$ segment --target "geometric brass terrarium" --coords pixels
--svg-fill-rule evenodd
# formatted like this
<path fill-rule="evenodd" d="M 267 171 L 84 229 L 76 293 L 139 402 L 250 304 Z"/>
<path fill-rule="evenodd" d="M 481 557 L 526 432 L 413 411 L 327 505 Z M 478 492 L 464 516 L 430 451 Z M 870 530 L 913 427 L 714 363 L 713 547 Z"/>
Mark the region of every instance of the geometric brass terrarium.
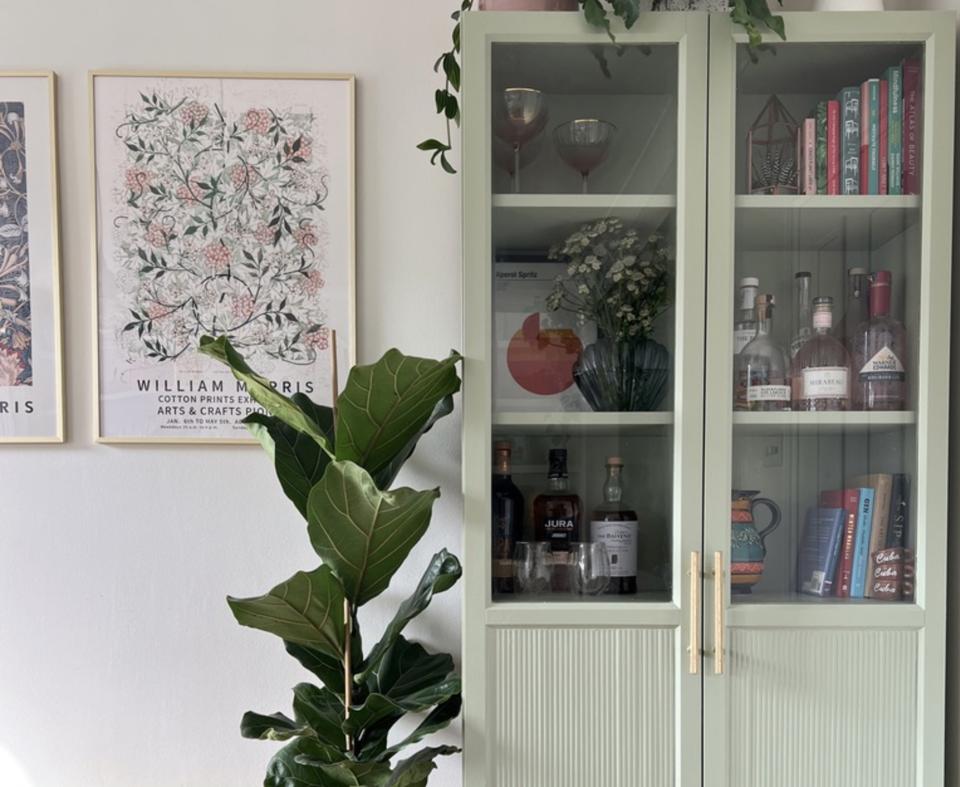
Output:
<path fill-rule="evenodd" d="M 750 194 L 798 194 L 798 124 L 780 100 L 772 94 L 749 129 L 747 136 L 747 182 Z"/>

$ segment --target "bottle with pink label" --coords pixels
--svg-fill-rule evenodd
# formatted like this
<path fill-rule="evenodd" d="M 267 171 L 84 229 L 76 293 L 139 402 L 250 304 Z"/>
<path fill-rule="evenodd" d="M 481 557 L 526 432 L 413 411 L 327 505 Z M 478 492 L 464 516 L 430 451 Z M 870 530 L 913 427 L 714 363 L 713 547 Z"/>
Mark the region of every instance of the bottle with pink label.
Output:
<path fill-rule="evenodd" d="M 890 315 L 891 291 L 891 272 L 878 270 L 870 279 L 869 300 L 869 319 L 861 323 L 854 332 L 850 342 L 854 373 L 853 385 L 854 405 L 861 410 L 905 410 L 907 397 L 906 360 L 907 339 L 904 325 Z"/>
<path fill-rule="evenodd" d="M 813 335 L 800 349 L 793 360 L 791 370 L 793 401 L 793 409 L 803 411 L 843 411 L 851 409 L 851 363 L 849 354 L 843 344 L 832 335 L 833 319 L 833 298 L 822 296 L 814 299 L 812 321 Z"/>

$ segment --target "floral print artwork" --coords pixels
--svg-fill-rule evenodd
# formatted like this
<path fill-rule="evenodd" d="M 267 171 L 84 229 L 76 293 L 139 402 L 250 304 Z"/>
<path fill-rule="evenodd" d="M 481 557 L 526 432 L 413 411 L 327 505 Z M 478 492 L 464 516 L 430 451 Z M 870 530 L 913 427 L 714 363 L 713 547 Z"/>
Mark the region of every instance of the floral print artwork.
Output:
<path fill-rule="evenodd" d="M 22 102 L 0 102 L 0 387 L 28 386 L 33 384 L 31 316 L 30 294 L 24 106 Z"/>
<path fill-rule="evenodd" d="M 125 317 L 117 327 L 120 343 L 128 362 L 168 362 L 194 353 L 201 335 L 226 335 L 251 361 L 272 359 L 295 365 L 311 365 L 328 345 L 328 316 L 324 307 L 327 231 L 323 208 L 329 194 L 325 152 L 315 138 L 313 112 L 284 106 L 252 106 L 233 111 L 185 90 L 146 89 L 136 104 L 127 107 L 115 133 L 126 154 L 113 191 L 117 289 L 126 306 Z"/>

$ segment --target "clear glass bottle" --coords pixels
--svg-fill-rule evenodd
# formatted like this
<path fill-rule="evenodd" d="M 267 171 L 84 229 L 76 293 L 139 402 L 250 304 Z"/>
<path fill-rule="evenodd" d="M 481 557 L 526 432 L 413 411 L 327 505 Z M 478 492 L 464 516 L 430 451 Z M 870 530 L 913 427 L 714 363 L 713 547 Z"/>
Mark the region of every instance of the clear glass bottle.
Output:
<path fill-rule="evenodd" d="M 606 464 L 607 475 L 603 490 L 603 503 L 595 509 L 590 525 L 590 537 L 593 542 L 605 544 L 610 562 L 610 583 L 606 592 L 613 594 L 635 594 L 637 589 L 638 539 L 638 516 L 622 500 L 623 495 L 621 474 L 624 463 L 619 456 L 608 457 Z"/>
<path fill-rule="evenodd" d="M 861 267 L 849 268 L 846 282 L 845 303 L 845 309 L 840 328 L 837 333 L 843 340 L 849 352 L 853 355 L 856 333 L 862 323 L 869 319 L 869 306 L 868 302 L 869 280 L 867 270 Z"/>
<path fill-rule="evenodd" d="M 511 476 L 511 460 L 512 446 L 510 442 L 503 441 L 495 443 L 495 463 L 492 486 L 492 588 L 494 594 L 514 592 L 513 560 L 516 543 L 523 538 L 524 499 L 520 491 L 513 482 Z"/>
<path fill-rule="evenodd" d="M 907 390 L 906 367 L 907 336 L 903 324 L 890 316 L 891 288 L 892 277 L 890 271 L 878 271 L 871 278 L 869 289 L 869 318 L 860 324 L 854 332 L 851 342 L 855 373 L 853 382 L 854 404 L 859 410 L 901 410 L 906 408 Z"/>
<path fill-rule="evenodd" d="M 734 341 L 734 355 L 739 354 L 744 347 L 752 340 L 756 332 L 754 303 L 759 287 L 759 279 L 755 277 L 744 277 L 739 282 L 735 304 Z"/>
<path fill-rule="evenodd" d="M 789 382 L 789 363 L 783 350 L 773 339 L 772 334 L 775 299 L 771 293 L 756 296 L 755 307 L 757 328 L 755 336 L 735 358 L 735 390 L 734 409 L 744 411 L 787 411 L 791 409 L 791 390 Z"/>
<path fill-rule="evenodd" d="M 811 284 L 812 276 L 809 271 L 801 271 L 795 274 L 794 283 L 794 300 L 793 319 L 790 350 L 790 358 L 795 358 L 800 349 L 812 336 Z"/>
<path fill-rule="evenodd" d="M 833 315 L 833 298 L 822 296 L 814 299 L 812 321 L 813 335 L 801 348 L 792 363 L 791 373 L 793 392 L 793 409 L 804 411 L 841 411 L 851 409 L 851 391 L 850 357 L 844 345 L 832 335 Z"/>

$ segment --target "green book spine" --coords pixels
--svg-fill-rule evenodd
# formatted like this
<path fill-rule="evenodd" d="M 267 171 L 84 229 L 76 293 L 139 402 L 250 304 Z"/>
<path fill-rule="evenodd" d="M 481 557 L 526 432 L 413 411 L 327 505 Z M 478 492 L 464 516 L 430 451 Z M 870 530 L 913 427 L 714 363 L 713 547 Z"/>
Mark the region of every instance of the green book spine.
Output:
<path fill-rule="evenodd" d="M 902 152 L 903 130 L 903 95 L 902 68 L 898 65 L 887 69 L 885 76 L 889 86 L 888 117 L 888 193 L 892 195 L 902 194 Z"/>
<path fill-rule="evenodd" d="M 818 102 L 816 113 L 816 168 L 817 194 L 827 194 L 827 102 Z"/>
<path fill-rule="evenodd" d="M 867 195 L 879 195 L 879 180 L 880 130 L 879 125 L 880 97 L 880 79 L 869 79 L 868 86 L 869 105 L 868 109 L 869 125 L 868 148 L 868 186 Z"/>
<path fill-rule="evenodd" d="M 838 94 L 841 116 L 841 193 L 847 195 L 857 195 L 860 191 L 859 175 L 860 167 L 860 87 L 846 87 Z"/>

